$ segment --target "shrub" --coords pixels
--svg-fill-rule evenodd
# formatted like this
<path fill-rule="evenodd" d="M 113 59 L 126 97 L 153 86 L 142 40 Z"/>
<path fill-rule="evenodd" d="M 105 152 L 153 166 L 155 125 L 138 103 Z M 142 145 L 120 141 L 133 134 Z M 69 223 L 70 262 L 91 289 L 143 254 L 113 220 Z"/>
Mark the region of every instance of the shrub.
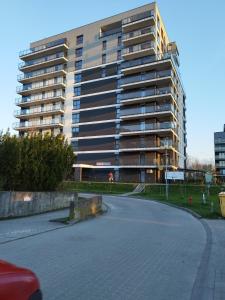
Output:
<path fill-rule="evenodd" d="M 0 134 L 0 175 L 2 188 L 5 190 L 23 190 L 38 191 L 55 190 L 58 186 L 68 175 L 71 171 L 75 158 L 72 147 L 70 146 L 62 135 L 55 136 L 47 134 L 46 135 L 38 134 L 34 134 L 29 136 L 21 137 L 11 136 L 8 132 L 5 134 Z"/>

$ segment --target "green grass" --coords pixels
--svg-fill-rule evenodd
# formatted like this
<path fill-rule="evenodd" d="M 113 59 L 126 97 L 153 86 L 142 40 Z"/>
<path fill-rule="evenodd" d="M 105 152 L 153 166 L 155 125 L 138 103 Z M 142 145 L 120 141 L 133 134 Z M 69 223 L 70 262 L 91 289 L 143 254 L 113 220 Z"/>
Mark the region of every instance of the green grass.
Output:
<path fill-rule="evenodd" d="M 167 203 L 176 205 L 182 207 L 187 208 L 197 213 L 201 216 L 205 218 L 216 218 L 221 217 L 218 194 L 222 190 L 220 186 L 213 186 L 210 188 L 210 192 L 207 198 L 207 203 L 205 204 L 202 203 L 202 194 L 204 191 L 207 196 L 207 190 L 205 186 L 189 185 L 169 185 L 169 198 L 167 202 L 165 192 L 165 185 L 151 185 L 145 187 L 145 192 L 138 194 L 138 197 L 142 197 L 146 199 L 155 200 Z M 188 202 L 190 197 L 192 197 L 192 203 Z M 213 203 L 213 210 L 212 212 L 211 203 Z"/>
<path fill-rule="evenodd" d="M 221 217 L 218 194 L 223 188 L 220 186 L 212 186 L 210 189 L 210 193 L 207 197 L 207 203 L 202 205 L 202 194 L 204 191 L 207 196 L 207 188 L 203 185 L 183 185 L 185 184 L 178 185 L 174 185 L 169 185 L 169 198 L 168 203 L 176 205 L 182 207 L 187 208 L 197 213 L 201 216 L 205 218 L 217 218 Z M 60 190 L 67 191 L 75 191 L 87 193 L 117 194 L 121 194 L 133 191 L 137 184 L 123 183 L 94 182 L 82 182 L 66 181 L 61 185 Z M 163 202 L 167 202 L 165 195 L 165 185 L 157 185 L 159 184 L 152 185 L 148 184 L 150 185 L 146 185 L 145 191 L 135 196 L 146 199 L 155 200 Z M 192 196 L 192 204 L 187 200 Z M 211 207 L 211 203 L 213 203 L 213 213 Z"/>
<path fill-rule="evenodd" d="M 135 187 L 137 184 L 116 183 L 100 182 L 84 182 L 64 181 L 60 187 L 60 190 L 67 191 L 74 191 L 90 193 L 94 193 L 115 194 L 121 194 L 129 192 L 132 192 Z"/>

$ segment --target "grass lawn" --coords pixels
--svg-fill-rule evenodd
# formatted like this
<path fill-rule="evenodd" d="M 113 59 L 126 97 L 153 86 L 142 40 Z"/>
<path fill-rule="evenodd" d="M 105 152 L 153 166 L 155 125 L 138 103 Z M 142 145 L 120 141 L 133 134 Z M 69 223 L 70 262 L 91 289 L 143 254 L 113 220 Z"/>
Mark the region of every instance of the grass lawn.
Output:
<path fill-rule="evenodd" d="M 204 191 L 206 196 L 207 195 L 207 190 L 205 186 L 189 185 L 169 185 L 169 198 L 167 202 L 165 192 L 165 185 L 150 185 L 145 187 L 145 191 L 137 195 L 138 197 L 142 197 L 146 199 L 156 200 L 161 202 L 170 203 L 182 207 L 190 209 L 205 218 L 216 218 L 221 217 L 218 194 L 222 190 L 220 186 L 214 186 L 210 187 L 209 195 L 205 197 L 208 199 L 207 200 L 206 204 L 202 204 L 202 194 Z M 192 197 L 192 203 L 188 202 L 190 197 Z"/>
<path fill-rule="evenodd" d="M 195 185 L 183 185 L 185 184 L 178 185 L 169 185 L 169 198 L 168 203 L 170 203 L 182 207 L 190 209 L 197 213 L 201 216 L 205 218 L 216 218 L 221 217 L 221 214 L 219 204 L 219 199 L 218 195 L 222 188 L 221 186 L 214 186 L 210 187 L 210 192 L 207 198 L 206 204 L 202 204 L 202 195 L 203 191 L 207 196 L 207 190 L 205 186 Z M 66 181 L 61 185 L 60 190 L 67 191 L 75 191 L 87 193 L 114 194 L 121 194 L 125 193 L 132 192 L 137 185 L 138 184 L 124 183 L 93 182 L 84 182 Z M 165 185 L 146 185 L 145 191 L 139 194 L 136 194 L 137 197 L 146 199 L 155 200 L 163 202 L 167 202 L 165 194 Z M 188 202 L 190 197 L 192 197 L 192 203 Z M 212 202 L 213 204 L 213 210 L 212 207 Z"/>
<path fill-rule="evenodd" d="M 121 194 L 131 192 L 133 191 L 137 184 L 116 183 L 102 182 L 82 182 L 66 181 L 61 185 L 60 190 L 69 191 L 75 191 L 87 193 L 92 193 L 115 194 Z"/>

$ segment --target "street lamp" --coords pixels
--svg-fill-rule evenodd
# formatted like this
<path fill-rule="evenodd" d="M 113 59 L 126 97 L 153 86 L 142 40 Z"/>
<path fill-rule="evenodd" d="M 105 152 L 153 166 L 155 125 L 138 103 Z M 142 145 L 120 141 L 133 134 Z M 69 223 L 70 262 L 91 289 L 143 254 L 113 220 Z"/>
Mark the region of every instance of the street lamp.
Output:
<path fill-rule="evenodd" d="M 167 137 L 164 141 L 165 155 L 166 159 L 165 160 L 165 173 L 166 189 L 166 199 L 168 202 L 168 180 L 167 176 L 168 166 L 168 154 L 169 142 Z"/>

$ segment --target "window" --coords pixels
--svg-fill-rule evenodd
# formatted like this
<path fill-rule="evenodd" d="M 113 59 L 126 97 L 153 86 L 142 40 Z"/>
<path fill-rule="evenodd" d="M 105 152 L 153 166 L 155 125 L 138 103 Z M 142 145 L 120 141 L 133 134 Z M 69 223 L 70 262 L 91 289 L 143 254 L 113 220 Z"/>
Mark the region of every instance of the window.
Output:
<path fill-rule="evenodd" d="M 118 50 L 117 53 L 117 60 L 121 60 L 121 50 Z"/>
<path fill-rule="evenodd" d="M 74 79 L 76 83 L 78 83 L 82 81 L 82 76 L 80 72 L 79 74 L 75 74 L 75 75 Z"/>
<path fill-rule="evenodd" d="M 83 48 L 77 48 L 75 51 L 76 58 L 77 57 L 81 57 L 83 53 Z"/>
<path fill-rule="evenodd" d="M 72 127 L 72 137 L 77 137 L 79 133 L 79 127 Z"/>
<path fill-rule="evenodd" d="M 80 61 L 76 61 L 75 64 L 75 69 L 78 70 L 82 69 L 82 60 L 78 60 Z"/>
<path fill-rule="evenodd" d="M 79 118 L 80 120 L 79 115 L 79 113 L 73 113 L 72 116 L 72 123 L 74 124 L 75 123 L 79 123 Z"/>
<path fill-rule="evenodd" d="M 102 57 L 102 64 L 106 64 L 106 54 L 103 54 Z"/>
<path fill-rule="evenodd" d="M 73 149 L 73 150 L 77 150 L 78 148 L 78 141 L 71 141 L 71 145 Z"/>
<path fill-rule="evenodd" d="M 118 36 L 118 46 L 121 46 L 122 42 L 122 37 L 120 36 Z"/>
<path fill-rule="evenodd" d="M 102 44 L 102 50 L 106 50 L 107 45 L 107 41 L 103 41 Z"/>
<path fill-rule="evenodd" d="M 73 100 L 73 109 L 80 109 L 80 100 Z"/>
<path fill-rule="evenodd" d="M 83 42 L 83 35 L 80 35 L 76 37 L 76 44 L 79 45 L 77 44 L 82 44 Z"/>
<path fill-rule="evenodd" d="M 76 96 L 80 96 L 81 94 L 81 87 L 74 87 L 74 95 Z"/>
<path fill-rule="evenodd" d="M 104 67 L 102 70 L 102 77 L 105 77 L 106 75 L 106 71 Z"/>

